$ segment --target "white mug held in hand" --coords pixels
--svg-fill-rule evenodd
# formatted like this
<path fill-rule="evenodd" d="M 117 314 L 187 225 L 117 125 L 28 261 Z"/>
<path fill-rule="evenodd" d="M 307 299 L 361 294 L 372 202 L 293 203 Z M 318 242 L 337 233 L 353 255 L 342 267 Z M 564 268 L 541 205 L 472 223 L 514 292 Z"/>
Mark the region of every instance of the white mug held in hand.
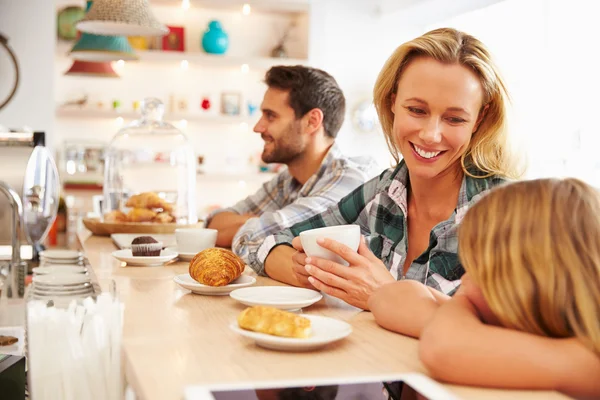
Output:
<path fill-rule="evenodd" d="M 208 248 L 215 247 L 218 231 L 214 229 L 194 228 L 180 228 L 175 230 L 175 234 L 177 245 L 177 251 L 184 253 L 196 253 Z"/>
<path fill-rule="evenodd" d="M 334 240 L 345 245 L 355 251 L 357 251 L 359 246 L 361 237 L 360 226 L 356 225 L 342 225 L 338 226 L 334 226 L 314 229 L 301 232 L 299 236 L 305 253 L 310 257 L 317 257 L 333 261 L 345 266 L 350 265 L 345 260 L 336 254 L 322 247 L 317 243 L 317 239 L 322 238 L 326 238 Z"/>

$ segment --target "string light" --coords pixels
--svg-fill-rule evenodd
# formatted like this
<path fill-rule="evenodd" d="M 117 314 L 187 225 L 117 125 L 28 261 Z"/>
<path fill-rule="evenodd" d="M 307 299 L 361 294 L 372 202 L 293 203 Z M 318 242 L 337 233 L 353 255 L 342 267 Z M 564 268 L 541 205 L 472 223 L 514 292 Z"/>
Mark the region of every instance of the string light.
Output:
<path fill-rule="evenodd" d="M 187 70 L 189 66 L 189 64 L 187 60 L 182 60 L 180 66 L 182 70 Z"/>
<path fill-rule="evenodd" d="M 249 65 L 247 64 L 242 64 L 241 68 L 241 72 L 244 74 L 247 74 L 249 71 Z"/>
<path fill-rule="evenodd" d="M 182 0 L 182 4 L 181 5 L 182 9 L 187 10 L 190 8 L 190 0 Z"/>
<path fill-rule="evenodd" d="M 242 14 L 245 15 L 249 15 L 251 11 L 251 6 L 247 3 L 243 5 L 242 10 Z"/>

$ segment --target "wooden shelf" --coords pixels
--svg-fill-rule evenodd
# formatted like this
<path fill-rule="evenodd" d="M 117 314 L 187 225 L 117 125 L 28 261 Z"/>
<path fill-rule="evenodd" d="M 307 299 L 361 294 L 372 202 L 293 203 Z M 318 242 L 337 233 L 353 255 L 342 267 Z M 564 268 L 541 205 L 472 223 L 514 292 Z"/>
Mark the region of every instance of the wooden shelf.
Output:
<path fill-rule="evenodd" d="M 179 63 L 184 60 L 188 61 L 190 66 L 197 65 L 201 66 L 227 68 L 240 68 L 246 63 L 250 69 L 267 69 L 275 65 L 290 65 L 307 64 L 308 59 L 279 58 L 265 57 L 238 57 L 223 55 L 213 55 L 198 51 L 183 52 L 169 51 L 143 51 L 137 50 L 136 52 L 139 56 L 139 62 L 168 63 Z"/>
<path fill-rule="evenodd" d="M 120 112 L 112 110 L 102 110 L 70 108 L 58 108 L 55 115 L 60 118 L 70 118 L 74 119 L 81 118 L 91 118 L 108 119 L 121 117 L 125 120 L 130 120 L 139 119 L 142 115 L 138 112 L 128 111 Z M 179 113 L 165 114 L 164 121 L 177 121 L 181 120 L 194 121 L 201 121 L 215 123 L 229 123 L 233 124 L 238 123 L 253 123 L 258 119 L 258 115 L 252 116 L 232 116 L 217 114 L 203 114 L 199 112 L 197 113 Z"/>

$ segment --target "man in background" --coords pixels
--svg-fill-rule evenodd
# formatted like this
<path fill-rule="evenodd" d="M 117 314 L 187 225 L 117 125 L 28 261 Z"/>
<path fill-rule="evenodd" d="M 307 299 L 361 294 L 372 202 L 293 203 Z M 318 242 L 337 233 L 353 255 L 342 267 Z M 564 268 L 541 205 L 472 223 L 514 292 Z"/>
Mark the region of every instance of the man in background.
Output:
<path fill-rule="evenodd" d="M 215 211 L 207 218 L 207 227 L 218 230 L 217 246 L 229 247 L 249 265 L 258 272 L 261 267 L 256 258 L 256 251 L 266 237 L 322 212 L 379 172 L 377 164 L 368 157 L 346 158 L 335 143 L 336 136 L 342 125 L 345 112 L 345 99 L 342 91 L 333 77 L 322 70 L 303 66 L 275 66 L 266 73 L 265 82 L 268 87 L 261 105 L 262 116 L 254 128 L 265 142 L 261 158 L 266 163 L 280 163 L 288 166 L 254 194 L 240 201 L 232 207 Z"/>

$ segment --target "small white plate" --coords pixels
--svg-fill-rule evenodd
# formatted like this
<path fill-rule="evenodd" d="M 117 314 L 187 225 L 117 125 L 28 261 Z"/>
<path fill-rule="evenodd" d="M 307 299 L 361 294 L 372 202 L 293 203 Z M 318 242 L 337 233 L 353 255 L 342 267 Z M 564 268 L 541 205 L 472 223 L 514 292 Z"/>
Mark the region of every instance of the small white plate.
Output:
<path fill-rule="evenodd" d="M 51 265 L 47 266 L 33 268 L 32 271 L 34 275 L 62 274 L 84 274 L 87 272 L 87 268 L 80 266 L 75 265 L 71 266 L 59 265 Z"/>
<path fill-rule="evenodd" d="M 32 278 L 32 282 L 35 284 L 39 284 L 45 286 L 76 286 L 91 282 L 89 276 L 82 274 L 50 274 L 48 275 L 39 275 Z"/>
<path fill-rule="evenodd" d="M 168 247 L 167 249 L 178 253 L 178 258 L 181 260 L 185 261 L 189 261 L 198 253 L 196 252 L 181 252 L 176 248 L 178 247 Z"/>
<path fill-rule="evenodd" d="M 259 287 L 239 289 L 230 293 L 231 297 L 245 305 L 252 306 L 258 305 L 269 306 L 284 310 L 294 310 L 310 306 L 323 298 L 322 294 L 313 290 L 288 286 L 261 286 Z"/>
<path fill-rule="evenodd" d="M 40 257 L 48 259 L 63 259 L 61 260 L 70 259 L 77 259 L 82 257 L 82 253 L 78 251 L 74 250 L 58 249 L 51 249 L 45 250 L 39 253 Z"/>
<path fill-rule="evenodd" d="M 197 294 L 212 295 L 227 295 L 232 291 L 236 289 L 252 285 L 257 281 L 254 277 L 244 274 L 229 284 L 228 285 L 215 287 L 201 284 L 193 279 L 188 273 L 175 276 L 174 281 L 179 285 Z"/>
<path fill-rule="evenodd" d="M 166 249 L 162 250 L 159 256 L 133 256 L 131 249 L 122 249 L 112 253 L 112 256 L 116 258 L 121 261 L 125 262 L 129 265 L 144 266 L 153 266 L 162 265 L 167 262 L 177 257 L 179 254 L 171 250 Z"/>
<path fill-rule="evenodd" d="M 312 335 L 307 338 L 290 338 L 282 337 L 241 329 L 236 322 L 230 324 L 230 328 L 241 335 L 254 340 L 257 345 L 268 349 L 288 351 L 307 351 L 317 349 L 346 337 L 352 332 L 352 326 L 343 321 L 326 317 L 310 315 L 301 315 L 311 320 Z"/>

